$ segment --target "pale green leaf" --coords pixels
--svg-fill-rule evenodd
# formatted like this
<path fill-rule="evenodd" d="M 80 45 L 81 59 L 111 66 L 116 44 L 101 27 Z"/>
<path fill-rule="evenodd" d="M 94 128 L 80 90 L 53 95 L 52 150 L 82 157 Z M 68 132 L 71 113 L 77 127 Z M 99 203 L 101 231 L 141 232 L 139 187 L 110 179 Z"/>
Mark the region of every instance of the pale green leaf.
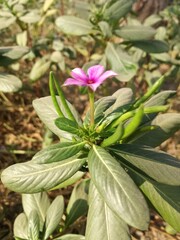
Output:
<path fill-rule="evenodd" d="M 49 8 L 50 8 L 54 1 L 55 0 L 45 0 L 43 6 L 43 8 L 42 8 L 45 13 Z"/>
<path fill-rule="evenodd" d="M 20 17 L 20 20 L 23 22 L 30 24 L 37 23 L 40 19 L 41 18 L 39 14 L 38 10 L 32 10 L 26 14 L 25 15 Z"/>
<path fill-rule="evenodd" d="M 8 74 L 4 73 L 1 73 L 0 76 L 0 91 L 5 92 L 13 92 L 17 91 L 22 87 L 22 83 L 20 79 L 13 75 Z"/>
<path fill-rule="evenodd" d="M 33 82 L 37 80 L 42 77 L 45 73 L 47 73 L 50 67 L 51 62 L 50 61 L 45 59 L 46 58 L 40 58 L 42 59 L 38 59 L 35 64 L 34 63 L 32 70 L 31 68 L 30 77 L 31 81 L 33 81 Z"/>
<path fill-rule="evenodd" d="M 180 232 L 180 188 L 178 185 L 177 187 L 165 185 L 157 183 L 156 182 L 151 184 L 150 182 L 145 181 L 140 187 L 144 194 L 146 195 L 153 205 L 161 215 L 165 221 L 166 221 L 175 229 L 179 232 Z"/>
<path fill-rule="evenodd" d="M 135 144 L 144 145 L 144 144 L 151 147 L 156 147 L 158 146 L 173 135 L 174 133 L 180 129 L 180 114 L 176 113 L 167 113 L 165 114 L 161 114 L 152 120 L 150 124 L 153 126 L 157 126 L 156 127 L 155 129 L 150 131 L 151 132 L 145 132 L 141 135 L 130 140 L 131 143 Z"/>
<path fill-rule="evenodd" d="M 39 240 L 39 234 L 40 230 L 39 225 L 39 218 L 38 213 L 34 210 L 32 210 L 28 218 L 28 239 L 35 240 Z"/>
<path fill-rule="evenodd" d="M 125 26 L 121 28 L 116 30 L 115 33 L 119 36 L 125 39 L 126 40 L 139 40 L 150 39 L 155 35 L 156 31 L 156 30 L 151 27 L 145 26 L 141 25 L 143 26 Z"/>
<path fill-rule="evenodd" d="M 102 198 L 106 202 L 110 209 L 127 223 L 130 225 L 140 229 L 147 229 L 149 220 L 149 214 L 147 205 L 141 193 L 137 187 L 129 176 L 116 160 L 106 151 L 102 148 L 94 145 L 89 154 L 88 161 L 90 174 L 92 179 Z"/>
<path fill-rule="evenodd" d="M 117 0 L 119 1 L 115 1 L 115 3 L 113 3 L 110 7 L 105 10 L 104 14 L 104 18 L 108 19 L 109 21 L 118 20 L 122 17 L 124 17 L 131 9 L 133 2 L 132 0 Z"/>
<path fill-rule="evenodd" d="M 132 62 L 132 57 L 127 54 L 127 53 L 123 51 L 119 45 L 116 45 L 109 42 L 107 45 L 105 52 L 107 60 L 110 63 L 112 70 L 119 74 L 116 78 L 121 81 L 128 81 L 134 76 L 135 76 L 137 70 L 137 66 L 136 63 Z"/>
<path fill-rule="evenodd" d="M 98 239 L 109 240 L 117 240 L 115 239 L 127 240 L 131 239 L 129 232 L 129 230 L 127 224 L 112 211 L 104 201 L 93 183 L 91 182 L 90 188 L 89 199 L 89 208 L 87 220 L 86 233 L 86 240 Z"/>
<path fill-rule="evenodd" d="M 163 91 L 158 93 L 153 96 L 147 101 L 145 102 L 144 106 L 148 107 L 151 106 L 158 106 L 166 104 L 167 100 L 176 94 L 176 91 L 170 90 L 165 90 L 167 91 Z"/>
<path fill-rule="evenodd" d="M 81 235 L 72 234 L 68 234 L 54 239 L 55 240 L 85 240 L 85 237 Z"/>
<path fill-rule="evenodd" d="M 47 193 L 44 192 L 33 194 L 22 194 L 22 203 L 24 211 L 28 219 L 32 211 L 36 211 L 39 217 L 40 229 L 41 231 L 43 228 L 43 226 L 45 221 L 45 217 L 47 210 L 48 209 L 50 205 L 50 201 L 48 197 Z"/>
<path fill-rule="evenodd" d="M 17 46 L 14 46 L 10 47 L 0 47 L 0 66 L 6 66 L 13 63 L 22 57 L 29 52 L 29 48 L 27 47 Z"/>
<path fill-rule="evenodd" d="M 35 109 L 35 110 L 39 117 L 46 126 L 56 135 L 60 138 L 61 137 L 68 139 L 72 139 L 72 134 L 68 133 L 57 128 L 54 122 L 54 120 L 58 118 L 59 116 L 53 104 L 51 96 L 47 96 L 49 97 L 44 97 L 33 101 L 33 106 Z M 81 120 L 80 117 L 73 106 L 69 103 L 68 104 L 78 124 L 81 124 Z M 59 97 L 57 97 L 57 100 L 59 104 L 64 115 L 67 117 L 66 111 L 65 110 L 60 101 Z"/>
<path fill-rule="evenodd" d="M 82 159 L 74 157 L 74 158 L 67 159 L 57 163 L 43 164 L 39 164 L 31 162 L 15 164 L 7 168 L 2 172 L 1 179 L 5 186 L 10 189 L 17 192 L 26 193 L 35 193 L 48 190 L 54 187 L 63 182 L 75 174 L 81 167 L 85 163 L 86 159 Z"/>
<path fill-rule="evenodd" d="M 67 207 L 67 211 L 66 226 L 70 225 L 76 221 L 79 217 L 84 215 L 87 213 L 88 209 L 88 205 L 87 201 L 89 188 L 89 179 L 86 179 L 81 182 L 77 184 L 74 188 L 72 193 Z"/>
<path fill-rule="evenodd" d="M 134 180 L 156 209 L 164 219 L 166 221 L 175 229 L 180 232 L 180 187 L 178 186 L 172 186 L 158 183 L 150 179 L 146 176 L 141 173 L 131 165 L 124 163 L 123 164 L 127 169 L 128 167 L 128 171 Z"/>
<path fill-rule="evenodd" d="M 84 147 L 85 143 L 85 142 L 80 141 L 82 142 L 62 142 L 55 144 L 43 149 L 36 154 L 35 155 L 32 159 L 33 162 L 40 163 L 48 163 L 57 162 L 71 157 L 75 155 Z"/>
<path fill-rule="evenodd" d="M 44 240 L 48 238 L 53 232 L 57 227 L 60 222 L 61 219 L 63 214 L 64 208 L 64 201 L 63 196 L 57 196 L 51 204 L 47 211 L 45 225 L 45 229 Z"/>
<path fill-rule="evenodd" d="M 106 115 L 113 113 L 111 112 L 116 112 L 123 106 L 127 104 L 131 103 L 131 102 L 133 98 L 133 92 L 131 88 L 122 88 L 118 90 L 112 95 L 112 97 L 116 97 L 116 100 L 114 104 L 108 108 L 105 112 L 105 116 L 108 116 Z"/>
<path fill-rule="evenodd" d="M 16 17 L 12 15 L 13 16 L 6 18 L 8 17 L 0 17 L 0 30 L 7 28 L 16 21 Z"/>
<path fill-rule="evenodd" d="M 106 96 L 108 97 L 103 97 L 97 101 L 95 103 L 95 108 L 94 113 L 95 123 L 98 123 L 104 115 L 104 113 L 109 107 L 113 105 L 116 100 L 116 97 L 110 96 Z M 86 115 L 84 120 L 84 124 L 89 124 L 90 120 L 90 112 L 88 111 Z"/>
<path fill-rule="evenodd" d="M 21 46 L 25 47 L 27 44 L 27 39 L 28 41 L 27 37 L 28 39 L 27 33 L 28 35 L 27 31 L 23 31 L 23 32 L 16 34 L 16 41 L 19 46 Z"/>
<path fill-rule="evenodd" d="M 109 25 L 106 21 L 100 21 L 98 24 L 98 25 L 100 28 L 102 32 L 104 37 L 111 37 L 112 33 L 111 29 Z"/>
<path fill-rule="evenodd" d="M 19 214 L 16 218 L 14 222 L 13 230 L 14 234 L 14 236 L 22 239 L 28 239 L 27 231 L 28 221 L 28 220 L 25 214 L 24 213 L 20 213 L 22 214 Z"/>
<path fill-rule="evenodd" d="M 75 16 L 61 16 L 57 18 L 55 23 L 60 30 L 66 34 L 75 35 L 79 36 L 84 35 L 90 34 L 90 33 L 92 30 L 92 25 L 87 21 L 83 19 L 79 18 Z"/>
<path fill-rule="evenodd" d="M 77 172 L 71 177 L 65 181 L 61 183 L 50 190 L 55 190 L 61 188 L 65 188 L 75 183 L 82 178 L 85 173 L 80 171 Z"/>
<path fill-rule="evenodd" d="M 115 145 L 109 148 L 111 151 L 111 153 L 120 156 L 141 170 L 149 176 L 154 179 L 158 182 L 171 185 L 179 185 L 180 181 L 180 161 L 168 154 L 163 152 L 146 146 L 130 144 L 121 144 L 119 145 Z"/>

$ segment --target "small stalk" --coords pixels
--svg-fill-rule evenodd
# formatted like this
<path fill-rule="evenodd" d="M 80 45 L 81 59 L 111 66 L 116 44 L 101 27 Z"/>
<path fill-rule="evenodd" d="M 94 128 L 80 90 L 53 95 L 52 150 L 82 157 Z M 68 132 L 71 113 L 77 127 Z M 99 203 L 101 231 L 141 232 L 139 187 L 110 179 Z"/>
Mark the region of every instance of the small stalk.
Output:
<path fill-rule="evenodd" d="M 50 72 L 49 79 L 49 86 L 50 92 L 54 106 L 57 112 L 60 117 L 65 117 L 60 107 L 56 98 L 56 96 L 54 86 L 54 80 L 52 76 L 52 72 Z"/>
<path fill-rule="evenodd" d="M 157 80 L 153 86 L 149 88 L 147 92 L 142 97 L 136 101 L 133 107 L 135 108 L 133 109 L 137 108 L 143 103 L 147 100 L 158 90 L 159 90 L 159 89 L 163 83 L 165 79 L 165 78 L 163 75 L 161 78 Z"/>
<path fill-rule="evenodd" d="M 94 93 L 90 87 L 88 90 L 88 91 L 90 106 L 90 126 L 92 130 L 94 127 Z"/>
<path fill-rule="evenodd" d="M 54 76 L 53 72 L 50 72 L 50 76 L 52 77 L 49 77 L 53 79 L 52 80 L 54 83 L 56 88 L 62 104 L 64 108 L 69 119 L 76 122 L 76 120 L 71 111 L 68 105 L 63 92 L 58 82 Z"/>

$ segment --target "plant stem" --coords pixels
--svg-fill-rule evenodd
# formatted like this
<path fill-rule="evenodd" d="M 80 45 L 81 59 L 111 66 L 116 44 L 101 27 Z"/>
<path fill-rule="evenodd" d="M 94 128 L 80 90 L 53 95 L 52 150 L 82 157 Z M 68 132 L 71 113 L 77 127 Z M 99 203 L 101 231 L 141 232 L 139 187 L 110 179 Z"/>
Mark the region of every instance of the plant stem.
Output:
<path fill-rule="evenodd" d="M 55 87 L 54 85 L 54 81 L 53 77 L 52 72 L 50 72 L 49 79 L 49 86 L 50 92 L 54 106 L 57 112 L 60 117 L 65 117 L 60 107 L 56 98 L 55 90 L 54 87 Z"/>
<path fill-rule="evenodd" d="M 88 91 L 90 106 L 90 126 L 92 130 L 94 126 L 94 93 L 90 87 L 88 90 Z"/>
<path fill-rule="evenodd" d="M 64 94 L 58 82 L 54 76 L 53 72 L 50 72 L 50 75 L 53 80 L 54 83 L 57 90 L 57 92 L 60 98 L 62 105 L 64 108 L 66 112 L 68 118 L 73 121 L 76 122 L 77 122 L 69 107 L 64 95 Z"/>

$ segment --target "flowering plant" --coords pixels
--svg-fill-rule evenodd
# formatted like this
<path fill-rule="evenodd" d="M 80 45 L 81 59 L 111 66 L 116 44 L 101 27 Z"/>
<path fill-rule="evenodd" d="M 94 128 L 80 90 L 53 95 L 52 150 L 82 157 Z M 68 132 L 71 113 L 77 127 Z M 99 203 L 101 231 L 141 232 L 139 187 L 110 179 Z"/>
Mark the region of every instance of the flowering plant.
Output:
<path fill-rule="evenodd" d="M 148 199 L 161 216 L 176 230 L 180 230 L 180 218 L 178 200 L 180 177 L 180 162 L 175 158 L 155 148 L 177 131 L 180 125 L 180 114 L 172 113 L 158 114 L 166 111 L 169 106 L 165 105 L 169 97 L 174 95 L 175 91 L 166 91 L 158 92 L 164 80 L 162 76 L 142 97 L 135 99 L 131 88 L 123 88 L 118 90 L 111 96 L 103 97 L 94 103 L 94 93 L 96 89 L 106 78 L 116 76 L 115 72 L 109 71 L 104 72 L 103 66 L 97 65 L 88 69 L 87 76 L 82 69 L 77 68 L 72 71 L 72 77 L 65 81 L 64 86 L 71 85 L 87 86 L 89 90 L 90 108 L 83 121 L 75 109 L 65 98 L 62 89 L 51 71 L 49 84 L 51 96 L 34 100 L 33 105 L 38 115 L 51 131 L 59 137 L 61 141 L 38 152 L 29 162 L 16 164 L 4 170 L 1 177 L 3 182 L 9 189 L 22 193 L 32 194 L 66 186 L 74 182 L 85 173 L 89 173 L 86 178 L 80 182 L 81 187 L 75 187 L 74 193 L 67 210 L 63 224 L 63 229 L 74 223 L 79 217 L 87 213 L 87 200 L 84 196 L 88 194 L 88 210 L 85 237 L 81 236 L 71 239 L 106 239 L 110 240 L 131 239 L 128 225 L 145 231 L 149 224 L 149 209 L 144 196 Z M 40 232 L 44 239 L 48 239 L 48 236 L 41 227 Z M 33 236 L 33 228 L 30 228 L 29 236 Z M 86 208 L 83 208 L 82 198 L 86 203 Z M 53 239 L 67 239 L 63 237 Z M 56 88 L 58 96 L 54 93 Z"/>

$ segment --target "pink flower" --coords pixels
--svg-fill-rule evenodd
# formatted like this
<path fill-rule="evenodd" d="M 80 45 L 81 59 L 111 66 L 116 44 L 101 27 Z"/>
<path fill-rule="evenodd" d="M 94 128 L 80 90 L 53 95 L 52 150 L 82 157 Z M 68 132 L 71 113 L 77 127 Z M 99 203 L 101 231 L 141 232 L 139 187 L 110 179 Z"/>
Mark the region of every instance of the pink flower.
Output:
<path fill-rule="evenodd" d="M 112 77 L 117 75 L 116 73 L 110 70 L 109 71 L 105 71 L 104 67 L 100 65 L 94 65 L 88 69 L 87 74 L 80 68 L 76 68 L 72 70 L 71 74 L 72 78 L 68 78 L 63 85 L 65 86 L 72 85 L 85 86 L 89 87 L 94 91 L 96 91 L 97 87 L 104 82 L 107 78 Z"/>

